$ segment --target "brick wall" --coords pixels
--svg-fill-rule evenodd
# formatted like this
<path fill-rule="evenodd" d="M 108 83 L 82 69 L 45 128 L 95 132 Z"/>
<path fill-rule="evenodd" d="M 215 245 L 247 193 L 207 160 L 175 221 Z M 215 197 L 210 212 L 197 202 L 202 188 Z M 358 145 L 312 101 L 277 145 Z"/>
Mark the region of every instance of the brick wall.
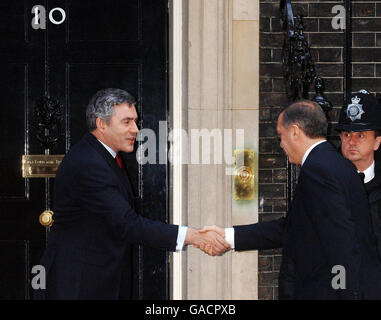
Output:
<path fill-rule="evenodd" d="M 284 36 L 279 19 L 279 0 L 260 0 L 260 94 L 259 189 L 259 221 L 266 221 L 275 219 L 284 215 L 286 208 L 286 184 L 287 174 L 286 170 L 287 160 L 279 146 L 276 134 L 276 120 L 281 108 L 287 105 L 287 101 L 282 73 L 281 52 Z M 341 30 L 335 30 L 332 26 L 332 19 L 336 14 L 331 13 L 334 5 L 344 5 L 344 1 L 326 1 L 300 0 L 292 2 L 294 14 L 303 14 L 306 37 L 310 45 L 317 73 L 324 78 L 326 87 L 325 94 L 334 107 L 329 116 L 331 123 L 328 139 L 334 143 L 338 144 L 338 138 L 332 126 L 336 121 L 343 102 L 343 61 L 345 33 Z M 381 1 L 367 1 L 352 1 L 352 92 L 363 88 L 373 92 L 381 92 Z M 259 252 L 259 299 L 278 299 L 278 276 L 281 259 L 281 248 L 272 250 L 263 250 Z M 311 99 L 314 91 L 311 87 Z"/>

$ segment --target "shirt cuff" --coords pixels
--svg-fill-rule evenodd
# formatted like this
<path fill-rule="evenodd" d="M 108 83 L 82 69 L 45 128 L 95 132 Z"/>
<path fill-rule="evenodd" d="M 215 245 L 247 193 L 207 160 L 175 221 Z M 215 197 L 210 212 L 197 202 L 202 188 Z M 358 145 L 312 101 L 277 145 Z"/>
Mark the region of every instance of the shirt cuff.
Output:
<path fill-rule="evenodd" d="M 231 228 L 225 228 L 225 237 L 226 243 L 227 241 L 230 245 L 232 250 L 233 249 L 235 248 L 234 236 L 236 234 L 234 233 L 234 229 L 233 227 Z"/>
<path fill-rule="evenodd" d="M 182 251 L 184 246 L 185 239 L 187 230 L 187 227 L 185 226 L 179 226 L 178 231 L 177 243 L 176 247 L 176 251 Z"/>

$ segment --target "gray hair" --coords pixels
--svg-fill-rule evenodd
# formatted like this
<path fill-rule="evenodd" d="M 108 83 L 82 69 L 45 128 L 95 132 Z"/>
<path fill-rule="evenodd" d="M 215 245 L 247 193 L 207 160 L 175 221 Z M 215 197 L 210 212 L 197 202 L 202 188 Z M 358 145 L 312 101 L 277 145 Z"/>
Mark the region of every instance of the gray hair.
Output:
<path fill-rule="evenodd" d="M 328 125 L 326 116 L 321 107 L 315 102 L 308 100 L 300 100 L 293 103 L 287 107 L 282 111 L 283 115 L 282 123 L 285 128 L 287 128 L 292 124 L 296 124 L 302 129 L 306 136 L 312 139 L 326 137 L 327 133 Z"/>
<path fill-rule="evenodd" d="M 129 93 L 121 89 L 109 88 L 105 88 L 107 89 L 102 89 L 95 93 L 91 98 L 86 110 L 86 121 L 89 132 L 96 129 L 96 119 L 100 118 L 106 121 L 106 123 L 109 123 L 110 119 L 114 112 L 114 106 L 120 104 L 127 103 L 132 106 L 136 106 L 136 99 Z"/>

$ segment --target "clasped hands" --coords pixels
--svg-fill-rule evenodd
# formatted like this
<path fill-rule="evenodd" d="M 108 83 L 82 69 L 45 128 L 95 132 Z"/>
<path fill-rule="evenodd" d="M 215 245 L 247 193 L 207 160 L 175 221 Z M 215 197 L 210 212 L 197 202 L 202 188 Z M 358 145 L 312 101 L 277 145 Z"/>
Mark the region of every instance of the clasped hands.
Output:
<path fill-rule="evenodd" d="M 210 255 L 220 255 L 226 251 L 230 249 L 230 244 L 226 242 L 225 237 L 225 229 L 215 226 L 207 226 L 200 230 L 197 230 L 189 227 L 186 235 L 185 244 L 190 244 L 199 249 Z"/>

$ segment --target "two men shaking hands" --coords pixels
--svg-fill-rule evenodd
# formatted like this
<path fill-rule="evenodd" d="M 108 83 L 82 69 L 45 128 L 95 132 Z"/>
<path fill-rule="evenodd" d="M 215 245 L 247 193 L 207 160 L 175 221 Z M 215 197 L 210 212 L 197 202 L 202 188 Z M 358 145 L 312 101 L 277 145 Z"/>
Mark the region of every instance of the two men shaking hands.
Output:
<path fill-rule="evenodd" d="M 214 225 L 215 226 L 206 226 L 200 230 L 196 230 L 192 228 L 188 228 L 187 235 L 185 239 L 185 244 L 191 244 L 195 247 L 212 256 L 221 255 L 233 247 L 232 240 L 226 237 L 225 229 Z M 227 231 L 229 238 L 229 231 Z"/>
<path fill-rule="evenodd" d="M 55 181 L 53 202 L 56 220 L 50 230 L 48 245 L 41 260 L 47 271 L 47 290 L 41 293 L 48 299 L 118 299 L 123 266 L 132 273 L 131 244 L 137 244 L 170 251 L 182 250 L 184 244 L 192 245 L 211 255 L 220 255 L 230 249 L 238 251 L 279 248 L 283 248 L 280 274 L 291 284 L 288 297 L 294 299 L 381 299 L 381 265 L 377 254 L 366 192 L 355 166 L 341 155 L 326 139 L 328 125 L 326 117 L 320 106 L 313 101 L 301 100 L 285 108 L 278 117 L 277 132 L 280 138 L 280 145 L 291 163 L 301 165 L 295 196 L 286 217 L 271 221 L 225 228 L 210 225 L 199 230 L 193 228 L 168 224 L 146 218 L 136 213 L 134 205 L 134 195 L 127 173 L 127 169 L 119 154 L 133 152 L 138 128 L 135 98 L 124 90 L 109 88 L 98 91 L 90 101 L 86 111 L 86 119 L 89 132 L 67 153 L 58 170 Z M 364 128 L 362 105 L 367 105 L 370 95 L 358 92 L 344 112 L 350 122 L 359 121 Z M 343 266 L 347 271 L 347 288 L 338 292 L 331 285 L 332 276 L 331 269 L 336 266 Z M 280 279 L 279 290 L 280 296 L 285 287 Z M 350 152 L 355 153 L 355 146 L 351 145 Z M 125 279 L 132 279 L 131 275 L 124 274 Z"/>

